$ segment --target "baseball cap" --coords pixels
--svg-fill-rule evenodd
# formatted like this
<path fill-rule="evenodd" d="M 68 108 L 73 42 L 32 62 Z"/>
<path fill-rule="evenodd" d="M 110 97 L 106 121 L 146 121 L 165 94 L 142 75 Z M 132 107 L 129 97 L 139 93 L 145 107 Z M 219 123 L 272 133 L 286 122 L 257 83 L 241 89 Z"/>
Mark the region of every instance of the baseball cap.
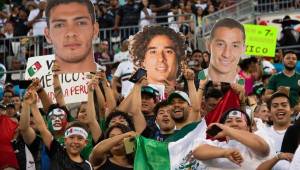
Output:
<path fill-rule="evenodd" d="M 179 98 L 177 97 L 181 98 L 187 102 L 188 102 L 189 105 L 191 105 L 191 102 L 189 96 L 187 95 L 188 94 L 182 91 L 175 91 L 171 93 L 168 98 L 168 102 L 171 103 L 171 101 L 175 98 Z"/>
<path fill-rule="evenodd" d="M 141 93 L 146 93 L 154 96 L 158 96 L 159 94 L 158 90 L 157 90 L 150 86 L 143 86 L 141 90 Z"/>

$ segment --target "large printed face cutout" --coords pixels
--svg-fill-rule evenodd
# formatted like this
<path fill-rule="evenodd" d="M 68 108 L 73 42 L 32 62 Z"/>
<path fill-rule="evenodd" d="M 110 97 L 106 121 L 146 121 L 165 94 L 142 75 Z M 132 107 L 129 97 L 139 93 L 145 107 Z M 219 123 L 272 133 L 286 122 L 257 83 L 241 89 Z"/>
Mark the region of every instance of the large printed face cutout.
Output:
<path fill-rule="evenodd" d="M 59 108 L 56 108 L 52 110 L 48 115 L 48 125 L 50 130 L 57 131 L 64 130 L 65 126 L 66 128 L 67 122 L 67 115 L 65 111 L 63 109 Z"/>

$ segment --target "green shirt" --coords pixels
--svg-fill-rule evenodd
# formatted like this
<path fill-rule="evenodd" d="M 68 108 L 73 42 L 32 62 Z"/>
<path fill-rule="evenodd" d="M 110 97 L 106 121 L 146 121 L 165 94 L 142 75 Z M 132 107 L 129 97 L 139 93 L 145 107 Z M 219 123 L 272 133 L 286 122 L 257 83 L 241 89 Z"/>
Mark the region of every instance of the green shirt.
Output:
<path fill-rule="evenodd" d="M 267 89 L 273 90 L 274 92 L 277 91 L 278 87 L 282 86 L 289 87 L 290 87 L 290 92 L 289 97 L 291 105 L 291 107 L 293 107 L 297 104 L 299 99 L 300 85 L 300 74 L 296 72 L 295 73 L 294 75 L 290 77 L 286 76 L 283 72 L 281 72 L 274 75 L 269 79 L 269 83 Z"/>

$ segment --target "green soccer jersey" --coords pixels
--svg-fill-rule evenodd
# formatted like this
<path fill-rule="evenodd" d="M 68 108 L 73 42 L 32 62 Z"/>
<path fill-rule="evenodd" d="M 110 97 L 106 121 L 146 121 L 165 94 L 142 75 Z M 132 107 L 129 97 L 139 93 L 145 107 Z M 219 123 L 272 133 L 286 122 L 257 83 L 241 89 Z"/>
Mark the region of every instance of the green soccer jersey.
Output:
<path fill-rule="evenodd" d="M 283 72 L 281 72 L 271 76 L 267 89 L 273 90 L 274 92 L 277 91 L 278 87 L 282 86 L 289 87 L 290 87 L 290 92 L 289 97 L 292 108 L 293 107 L 298 103 L 300 87 L 300 74 L 296 72 L 295 73 L 294 75 L 290 77 L 286 76 Z"/>

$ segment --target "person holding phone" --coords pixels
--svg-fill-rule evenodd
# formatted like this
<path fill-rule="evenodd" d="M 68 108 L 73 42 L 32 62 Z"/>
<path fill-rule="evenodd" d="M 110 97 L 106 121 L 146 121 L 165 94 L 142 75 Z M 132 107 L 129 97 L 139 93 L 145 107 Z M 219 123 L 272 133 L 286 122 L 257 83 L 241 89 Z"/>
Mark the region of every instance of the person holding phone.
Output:
<path fill-rule="evenodd" d="M 207 167 L 212 167 L 226 169 L 256 169 L 257 166 L 270 155 L 272 151 L 270 145 L 269 140 L 260 134 L 255 134 L 251 132 L 251 121 L 249 117 L 246 113 L 239 109 L 234 109 L 229 110 L 225 112 L 218 123 L 213 123 L 208 127 L 207 134 L 214 137 L 214 139 L 226 139 L 226 141 L 211 140 L 207 140 L 193 151 L 195 158 L 204 162 Z"/>
<path fill-rule="evenodd" d="M 126 153 L 124 139 L 129 138 L 136 136 L 136 133 L 129 128 L 129 127 L 122 124 L 117 123 L 107 129 L 105 139 L 96 145 L 93 150 L 90 156 L 90 161 L 92 165 L 95 170 L 109 170 L 113 169 L 124 170 L 133 170 L 133 161 L 129 154 L 128 156 Z"/>

